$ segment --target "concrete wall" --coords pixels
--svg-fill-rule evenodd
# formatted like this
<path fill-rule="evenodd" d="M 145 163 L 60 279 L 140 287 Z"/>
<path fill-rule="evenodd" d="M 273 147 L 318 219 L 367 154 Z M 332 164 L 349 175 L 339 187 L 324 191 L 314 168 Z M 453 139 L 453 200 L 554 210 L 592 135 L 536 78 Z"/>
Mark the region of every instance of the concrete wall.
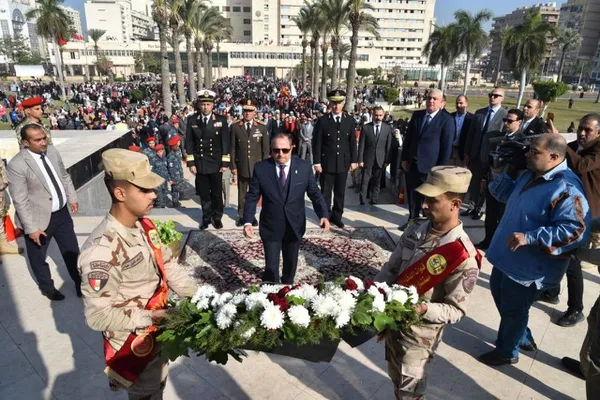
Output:
<path fill-rule="evenodd" d="M 104 172 L 103 172 L 77 190 L 79 205 L 79 210 L 78 215 L 83 216 L 98 216 L 105 215 L 111 207 L 111 199 L 104 183 Z"/>

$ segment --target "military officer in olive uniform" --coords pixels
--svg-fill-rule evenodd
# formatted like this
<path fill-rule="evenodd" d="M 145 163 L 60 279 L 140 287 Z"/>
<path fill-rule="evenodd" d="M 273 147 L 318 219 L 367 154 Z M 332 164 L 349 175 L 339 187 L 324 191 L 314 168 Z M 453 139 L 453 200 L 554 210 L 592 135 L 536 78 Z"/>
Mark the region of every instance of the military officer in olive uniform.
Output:
<path fill-rule="evenodd" d="M 192 173 L 196 176 L 195 182 L 196 192 L 200 197 L 203 214 L 203 219 L 200 225 L 201 230 L 207 229 L 211 222 L 216 229 L 221 229 L 223 225 L 221 220 L 223 215 L 222 180 L 222 173 L 229 167 L 230 159 L 230 136 L 226 117 L 218 115 L 213 113 L 215 93 L 209 90 L 201 90 L 198 94 L 196 106 L 197 110 L 195 114 L 188 117 L 186 129 L 185 142 L 187 157 L 187 165 Z"/>
<path fill-rule="evenodd" d="M 393 284 L 406 269 L 419 261 L 428 253 L 444 245 L 461 240 L 468 257 L 454 269 L 446 278 L 424 294 L 425 301 L 415 307 L 416 311 L 422 315 L 423 324 L 404 331 L 385 332 L 386 356 L 388 363 L 388 373 L 393 382 L 397 399 L 422 399 L 424 395 L 426 378 L 435 351 L 441 339 L 442 331 L 446 324 L 457 323 L 466 314 L 469 294 L 473 291 L 477 281 L 481 259 L 463 227 L 458 215 L 464 194 L 468 191 L 472 173 L 466 168 L 450 166 L 436 166 L 430 171 L 427 181 L 416 189 L 424 197 L 423 210 L 427 219 L 416 220 L 405 230 L 389 260 L 374 280 Z M 448 258 L 445 267 L 452 265 L 452 260 Z"/>
<path fill-rule="evenodd" d="M 158 323 L 169 311 L 165 309 L 169 288 L 182 297 L 194 296 L 198 286 L 175 260 L 166 246 L 161 245 L 156 233 L 143 217 L 150 212 L 156 198 L 155 189 L 165 180 L 152 172 L 146 155 L 123 149 L 110 149 L 101 154 L 106 174 L 105 183 L 112 199 L 112 206 L 107 216 L 93 231 L 83 246 L 78 262 L 78 267 L 82 280 L 81 288 L 84 298 L 84 311 L 86 323 L 91 329 L 102 332 L 109 384 L 113 390 L 126 389 L 130 400 L 161 399 L 168 372 L 168 359 L 161 354 L 161 345 L 154 340 L 148 340 L 154 330 L 148 328 Z M 154 356 L 149 360 L 143 358 L 150 350 Z M 134 372 L 136 364 L 142 370 L 139 374 Z M 113 364 L 113 360 L 120 360 L 120 366 Z M 140 355 L 137 349 L 145 350 L 145 354 Z M 143 338 L 141 349 L 137 346 Z M 138 376 L 132 378 L 131 373 Z"/>
<path fill-rule="evenodd" d="M 22 101 L 21 105 L 24 111 L 25 117 L 15 128 L 17 141 L 19 145 L 19 149 L 23 149 L 24 145 L 22 143 L 21 132 L 21 128 L 29 124 L 34 123 L 42 126 L 46 134 L 48 144 L 52 146 L 51 130 L 42 123 L 43 110 L 42 105 L 43 101 L 43 97 L 34 97 Z"/>
<path fill-rule="evenodd" d="M 342 111 L 344 106 L 346 93 L 338 89 L 328 93 L 329 104 L 331 111 L 318 119 L 313 132 L 313 161 L 315 171 L 320 174 L 320 186 L 330 214 L 330 222 L 343 229 L 342 215 L 344 208 L 344 199 L 348 172 L 357 168 L 356 124 L 355 119 Z M 332 205 L 332 191 L 333 193 L 333 209 Z"/>
<path fill-rule="evenodd" d="M 243 226 L 244 214 L 245 197 L 252 179 L 255 164 L 269 157 L 270 145 L 266 127 L 263 123 L 254 120 L 256 107 L 256 103 L 250 99 L 246 99 L 241 102 L 243 114 L 243 118 L 238 122 L 234 122 L 231 127 L 231 143 L 232 173 L 237 180 L 238 192 L 238 219 L 235 226 Z M 254 218 L 253 226 L 257 226 L 258 222 Z"/>

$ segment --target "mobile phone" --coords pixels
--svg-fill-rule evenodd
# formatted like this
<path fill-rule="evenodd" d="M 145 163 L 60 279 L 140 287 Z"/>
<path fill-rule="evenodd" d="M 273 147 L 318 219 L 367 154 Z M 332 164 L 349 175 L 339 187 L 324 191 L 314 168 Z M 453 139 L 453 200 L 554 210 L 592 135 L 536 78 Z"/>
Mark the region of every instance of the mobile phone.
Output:
<path fill-rule="evenodd" d="M 548 119 L 552 121 L 553 122 L 554 122 L 555 114 L 551 112 L 549 112 L 548 115 Z"/>

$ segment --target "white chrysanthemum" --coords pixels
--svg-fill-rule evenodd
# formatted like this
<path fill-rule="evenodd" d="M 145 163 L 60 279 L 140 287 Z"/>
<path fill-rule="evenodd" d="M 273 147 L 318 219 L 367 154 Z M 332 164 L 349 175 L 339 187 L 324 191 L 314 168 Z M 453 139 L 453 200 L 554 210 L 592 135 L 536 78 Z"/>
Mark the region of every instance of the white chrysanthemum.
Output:
<path fill-rule="evenodd" d="M 231 303 L 238 305 L 244 302 L 247 296 L 246 294 L 242 293 L 237 293 L 239 294 L 235 294 L 231 300 Z"/>
<path fill-rule="evenodd" d="M 202 297 L 196 302 L 196 306 L 198 310 L 205 310 L 209 308 L 210 304 L 210 297 Z"/>
<path fill-rule="evenodd" d="M 380 293 L 379 293 L 374 297 L 373 304 L 373 311 L 384 312 L 385 310 L 385 303 L 384 296 Z"/>
<path fill-rule="evenodd" d="M 376 296 L 381 294 L 376 286 L 371 286 L 367 291 L 368 294 L 375 297 Z"/>
<path fill-rule="evenodd" d="M 339 305 L 335 298 L 329 295 L 318 295 L 311 301 L 311 306 L 315 313 L 320 317 L 332 316 L 333 317 L 337 316 L 341 310 Z"/>
<path fill-rule="evenodd" d="M 230 327 L 233 321 L 233 319 L 237 313 L 237 307 L 231 303 L 227 303 L 222 306 L 216 314 L 216 323 L 220 330 L 226 329 Z"/>
<path fill-rule="evenodd" d="M 346 291 L 338 287 L 332 291 L 331 296 L 338 302 L 339 308 L 343 311 L 347 311 L 349 312 L 353 310 L 356 305 L 357 300 L 352 292 Z"/>
<path fill-rule="evenodd" d="M 410 286 L 408 289 L 410 297 L 410 300 L 412 304 L 417 304 L 419 297 L 418 292 L 415 286 Z"/>
<path fill-rule="evenodd" d="M 286 297 L 288 296 L 292 296 L 301 298 L 309 302 L 316 296 L 318 295 L 318 290 L 311 285 L 303 284 L 299 288 L 293 289 L 287 293 Z"/>
<path fill-rule="evenodd" d="M 256 331 L 256 328 L 252 327 L 246 331 L 245 332 L 241 334 L 242 338 L 248 340 L 253 336 Z"/>
<path fill-rule="evenodd" d="M 336 328 L 340 329 L 341 328 L 345 327 L 350 321 L 350 312 L 344 310 L 335 318 Z"/>
<path fill-rule="evenodd" d="M 364 282 L 359 278 L 355 276 L 349 276 L 349 279 L 353 280 L 356 283 L 358 287 L 358 292 L 361 293 L 365 291 L 364 286 Z"/>
<path fill-rule="evenodd" d="M 268 305 L 262 313 L 260 318 L 261 322 L 261 326 L 267 329 L 274 330 L 278 329 L 282 327 L 284 323 L 284 315 L 281 311 L 279 307 L 275 305 Z"/>
<path fill-rule="evenodd" d="M 191 300 L 192 303 L 197 303 L 201 298 L 206 297 L 211 297 L 217 294 L 217 292 L 215 288 L 211 285 L 206 284 L 199 287 L 194 295 Z"/>
<path fill-rule="evenodd" d="M 260 292 L 268 294 L 275 293 L 277 293 L 281 288 L 285 286 L 286 285 L 277 285 L 269 284 L 265 284 L 260 286 Z"/>
<path fill-rule="evenodd" d="M 375 286 L 379 289 L 381 289 L 385 292 L 387 296 L 389 296 L 391 292 L 391 289 L 386 282 L 375 282 Z"/>
<path fill-rule="evenodd" d="M 292 323 L 298 326 L 304 327 L 308 327 L 310 323 L 311 319 L 308 310 L 303 306 L 299 305 L 295 305 L 290 307 L 287 312 L 289 318 Z"/>
<path fill-rule="evenodd" d="M 391 296 L 389 296 L 390 301 L 395 300 L 404 305 L 408 300 L 408 293 L 404 290 L 401 289 L 397 290 L 392 290 Z"/>
<path fill-rule="evenodd" d="M 245 300 L 246 310 L 252 310 L 256 308 L 264 308 L 271 303 L 267 300 L 267 294 L 260 292 L 256 292 L 247 296 Z"/>
<path fill-rule="evenodd" d="M 212 307 L 217 309 L 221 307 L 230 300 L 232 299 L 233 295 L 229 292 L 225 292 L 223 293 L 215 296 L 212 301 L 211 304 Z"/>

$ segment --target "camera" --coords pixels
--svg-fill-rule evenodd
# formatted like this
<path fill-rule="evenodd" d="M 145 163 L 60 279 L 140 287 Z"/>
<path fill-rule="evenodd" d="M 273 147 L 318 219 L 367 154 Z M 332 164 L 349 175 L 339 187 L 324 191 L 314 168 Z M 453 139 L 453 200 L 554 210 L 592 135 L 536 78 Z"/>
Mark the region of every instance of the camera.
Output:
<path fill-rule="evenodd" d="M 495 150 L 489 153 L 489 164 L 491 168 L 503 168 L 508 166 L 513 170 L 523 170 L 527 169 L 527 166 L 525 154 L 529 151 L 530 143 L 529 141 L 501 141 Z"/>

